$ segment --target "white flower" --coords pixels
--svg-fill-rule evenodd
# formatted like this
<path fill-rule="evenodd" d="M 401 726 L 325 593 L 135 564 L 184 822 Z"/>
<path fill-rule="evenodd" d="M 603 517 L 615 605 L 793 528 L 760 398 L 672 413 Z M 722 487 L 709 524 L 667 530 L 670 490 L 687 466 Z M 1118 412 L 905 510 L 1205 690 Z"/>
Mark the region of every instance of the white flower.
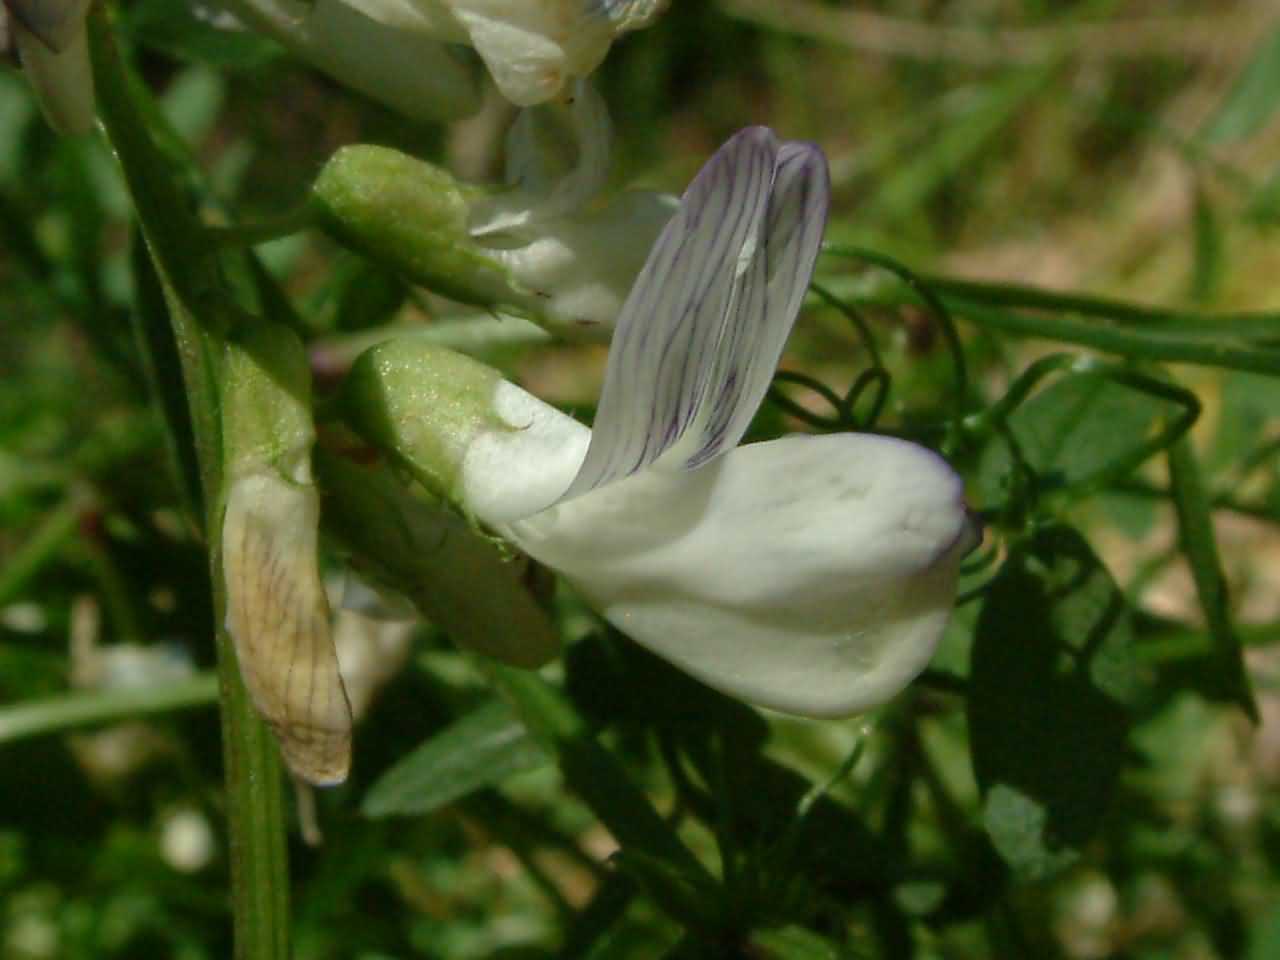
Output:
<path fill-rule="evenodd" d="M 329 607 L 318 567 L 319 494 L 312 478 L 311 453 L 315 441 L 306 353 L 297 336 L 283 326 L 264 323 L 236 342 L 228 343 L 223 361 L 221 391 L 225 504 L 220 540 L 220 558 L 226 597 L 226 628 L 233 642 L 241 676 L 256 708 L 277 737 L 285 761 L 294 776 L 318 786 L 343 782 L 348 772 L 351 750 L 352 712 L 343 684 L 331 631 Z"/>
<path fill-rule="evenodd" d="M 778 142 L 767 128 L 750 128 L 731 139 L 699 173 L 650 255 L 618 319 L 594 432 L 470 360 L 419 344 L 393 342 L 371 351 L 353 370 L 352 417 L 371 439 L 393 447 L 417 474 L 540 561 L 558 570 L 621 631 L 713 687 L 763 706 L 815 717 L 847 715 L 885 702 L 923 669 L 940 638 L 953 602 L 960 560 L 977 536 L 956 474 L 932 451 L 894 438 L 857 434 L 791 437 L 737 447 L 766 390 L 809 283 L 824 229 L 829 190 L 824 156 L 811 144 Z"/>
<path fill-rule="evenodd" d="M 605 197 L 610 161 L 611 125 L 604 101 L 589 83 L 579 80 L 567 107 L 550 106 L 522 111 L 509 132 L 506 144 L 508 191 L 473 204 L 470 214 L 469 235 L 505 268 L 517 288 L 531 294 L 537 318 L 560 334 L 574 337 L 608 334 L 655 240 L 677 209 L 677 199 L 671 195 L 633 189 Z M 573 165 L 566 170 L 553 154 L 564 144 L 564 133 L 554 123 L 559 111 L 578 151 Z"/>
<path fill-rule="evenodd" d="M 606 337 L 652 245 L 678 205 L 674 196 L 638 191 L 606 194 L 611 126 L 604 103 L 586 81 L 578 81 L 568 104 L 549 104 L 521 111 L 507 139 L 507 189 L 496 193 L 460 184 L 447 171 L 382 146 L 354 145 L 336 152 L 316 179 L 312 194 L 322 223 L 346 244 L 394 267 L 409 278 L 460 302 L 521 313 L 563 336 L 578 338 Z"/>
<path fill-rule="evenodd" d="M 488 68 L 503 95 L 517 105 L 528 106 L 557 97 L 571 80 L 587 76 L 602 62 L 617 34 L 647 25 L 666 4 L 666 0 L 347 0 L 351 5 L 375 20 L 403 29 L 428 33 L 444 40 L 472 45 Z"/>
<path fill-rule="evenodd" d="M 349 4 L 343 0 L 224 0 L 227 9 L 248 25 L 271 36 L 298 56 L 343 84 L 413 119 L 447 121 L 468 115 L 479 108 L 479 89 L 472 71 L 439 40 L 419 32 L 396 29 L 361 12 L 359 4 Z"/>
<path fill-rule="evenodd" d="M 79 134 L 89 132 L 94 120 L 94 92 L 85 21 L 91 0 L 2 0 L 0 7 L 0 53 L 6 31 L 11 35 L 25 72 L 51 126 L 60 133 Z"/>

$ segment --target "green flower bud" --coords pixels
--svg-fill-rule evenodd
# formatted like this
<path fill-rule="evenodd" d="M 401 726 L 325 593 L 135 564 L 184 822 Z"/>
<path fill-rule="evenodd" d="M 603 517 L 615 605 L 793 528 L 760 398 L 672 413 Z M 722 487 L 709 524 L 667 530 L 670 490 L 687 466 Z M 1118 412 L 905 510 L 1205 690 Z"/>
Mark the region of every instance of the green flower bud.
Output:
<path fill-rule="evenodd" d="M 483 192 L 458 183 L 447 171 L 388 148 L 366 145 L 345 146 L 330 159 L 315 182 L 312 193 L 325 225 L 340 241 L 393 268 L 418 283 L 464 303 L 488 307 L 503 304 L 529 310 L 537 309 L 536 298 L 518 287 L 499 257 L 473 240 L 469 232 L 470 206 Z"/>
<path fill-rule="evenodd" d="M 227 347 L 223 372 L 223 395 L 224 451 L 227 474 L 231 477 L 271 469 L 296 482 L 309 482 L 309 454 L 316 437 L 312 422 L 310 373 L 305 350 L 297 335 L 281 324 L 263 324 Z"/>
<path fill-rule="evenodd" d="M 428 490 L 455 503 L 459 502 L 458 487 L 465 457 L 475 438 L 486 431 L 510 431 L 518 429 L 506 423 L 493 408 L 493 398 L 503 381 L 497 371 L 463 355 L 415 339 L 403 338 L 383 343 L 366 351 L 355 362 L 344 386 L 344 405 L 349 424 L 368 441 L 389 453 L 409 469 Z M 430 418 L 421 416 L 421 410 L 432 410 Z"/>

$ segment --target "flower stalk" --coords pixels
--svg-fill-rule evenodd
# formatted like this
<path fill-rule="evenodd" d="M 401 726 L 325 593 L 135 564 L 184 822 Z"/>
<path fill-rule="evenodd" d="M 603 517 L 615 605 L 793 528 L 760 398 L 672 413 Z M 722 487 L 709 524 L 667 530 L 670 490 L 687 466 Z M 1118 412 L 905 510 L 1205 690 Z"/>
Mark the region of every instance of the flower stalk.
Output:
<path fill-rule="evenodd" d="M 174 339 L 181 362 L 205 507 L 203 526 L 206 533 L 218 529 L 222 475 L 218 381 L 224 324 L 211 304 L 210 292 L 220 290 L 213 252 L 206 247 L 203 232 L 181 195 L 176 174 L 156 146 L 137 103 L 135 84 L 120 57 L 107 13 L 98 8 L 89 17 L 89 42 L 100 117 L 125 179 L 164 297 L 170 330 L 156 332 Z M 222 625 L 226 608 L 219 537 L 207 535 L 217 643 L 230 850 L 235 953 L 236 960 L 286 960 L 289 955 L 288 876 L 281 779 L 276 747 L 268 730 L 255 711 L 242 681 L 232 642 Z"/>

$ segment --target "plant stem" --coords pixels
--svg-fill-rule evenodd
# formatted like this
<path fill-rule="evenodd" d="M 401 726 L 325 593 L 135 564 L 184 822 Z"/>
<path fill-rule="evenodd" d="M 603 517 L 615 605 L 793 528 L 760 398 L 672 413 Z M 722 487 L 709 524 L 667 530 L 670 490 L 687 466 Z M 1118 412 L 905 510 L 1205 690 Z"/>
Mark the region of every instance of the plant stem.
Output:
<path fill-rule="evenodd" d="M 219 379 L 228 302 L 214 250 L 179 186 L 181 173 L 158 145 L 147 123 L 145 95 L 128 72 L 116 46 L 107 12 L 99 6 L 89 17 L 91 56 L 100 117 L 129 189 L 167 309 L 142 320 L 156 323 L 155 335 L 172 338 L 181 365 L 205 508 L 204 531 L 209 551 L 220 686 L 231 861 L 231 876 L 236 960 L 289 960 L 289 889 L 280 768 L 273 739 L 255 711 L 242 682 L 231 641 L 224 628 L 225 599 L 219 547 L 222 509 Z M 138 258 L 142 270 L 149 266 L 144 258 Z"/>
<path fill-rule="evenodd" d="M 945 299 L 955 299 L 977 304 L 1045 310 L 1107 320 L 1126 325 L 1154 328 L 1187 336 L 1265 338 L 1274 340 L 1280 337 L 1280 312 L 1244 312 L 1208 314 L 1202 312 L 1163 308 L 1069 291 L 1059 292 L 1026 285 L 983 282 L 927 275 L 921 280 Z"/>
<path fill-rule="evenodd" d="M 281 216 L 253 222 L 230 225 L 205 226 L 206 233 L 211 243 L 218 248 L 231 248 L 264 244 L 290 236 L 315 226 L 317 219 L 316 209 L 308 204 Z"/>
<path fill-rule="evenodd" d="M 955 313 L 976 326 L 1012 334 L 1077 344 L 1103 352 L 1156 362 L 1181 363 L 1230 369 L 1275 376 L 1280 375 L 1280 350 L 1257 347 L 1237 347 L 1227 342 L 1202 340 L 1068 319 L 1024 314 L 990 308 L 959 299 L 944 296 L 944 300 Z"/>

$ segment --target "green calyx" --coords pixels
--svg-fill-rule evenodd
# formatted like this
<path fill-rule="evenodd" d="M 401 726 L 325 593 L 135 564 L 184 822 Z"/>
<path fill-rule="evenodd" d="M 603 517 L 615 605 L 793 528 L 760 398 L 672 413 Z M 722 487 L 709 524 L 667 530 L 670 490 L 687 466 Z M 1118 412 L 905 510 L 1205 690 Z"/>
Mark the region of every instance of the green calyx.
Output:
<path fill-rule="evenodd" d="M 222 383 L 222 420 L 225 469 L 229 478 L 270 469 L 295 482 L 309 482 L 309 454 L 316 438 L 312 420 L 310 375 L 305 348 L 295 333 L 282 325 L 263 322 L 227 342 Z"/>
<path fill-rule="evenodd" d="M 414 495 L 400 485 L 384 466 L 358 464 L 335 454 L 318 451 L 316 461 L 317 475 L 325 491 L 324 526 L 350 552 L 352 565 L 365 576 L 408 597 L 422 614 L 442 628 L 460 645 L 517 666 L 537 667 L 554 656 L 560 643 L 554 626 L 526 585 L 527 561 L 512 557 L 498 545 L 478 533 L 446 505 L 425 495 Z"/>
<path fill-rule="evenodd" d="M 408 467 L 430 491 L 457 504 L 457 481 L 468 447 L 484 431 L 513 429 L 493 411 L 493 396 L 502 378 L 497 371 L 458 353 L 413 339 L 404 338 L 379 344 L 362 354 L 355 362 L 345 384 L 343 404 L 348 423 L 362 437 Z"/>
<path fill-rule="evenodd" d="M 339 150 L 327 163 L 312 187 L 312 197 L 320 212 L 323 225 L 343 243 L 399 271 L 413 281 L 460 302 L 487 307 L 502 305 L 528 310 L 536 307 L 530 294 L 520 289 L 504 266 L 488 250 L 472 241 L 468 227 L 470 203 L 481 193 L 476 188 L 464 186 L 443 169 L 388 148 L 371 145 L 353 145 Z"/>

